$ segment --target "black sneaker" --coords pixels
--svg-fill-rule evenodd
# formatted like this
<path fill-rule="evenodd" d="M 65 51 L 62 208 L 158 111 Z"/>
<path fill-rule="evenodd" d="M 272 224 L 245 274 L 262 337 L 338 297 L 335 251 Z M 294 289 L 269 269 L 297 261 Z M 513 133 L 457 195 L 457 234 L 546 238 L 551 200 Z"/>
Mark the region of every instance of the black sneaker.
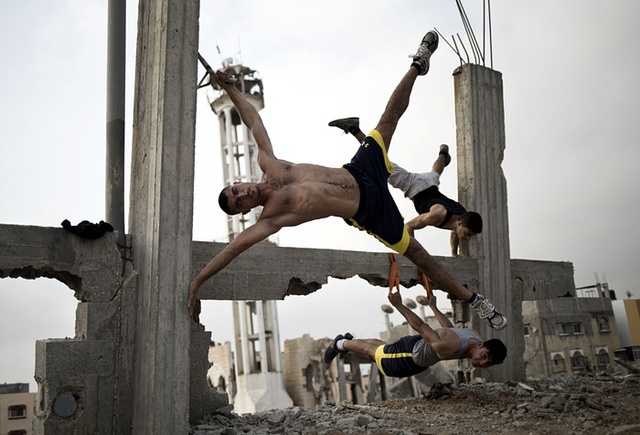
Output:
<path fill-rule="evenodd" d="M 360 130 L 359 125 L 359 117 L 350 117 L 348 118 L 339 119 L 329 122 L 328 125 L 342 129 L 345 133 L 350 134 L 348 133 L 354 134 Z"/>
<path fill-rule="evenodd" d="M 448 166 L 451 161 L 451 157 L 449 153 L 449 149 L 448 145 L 444 144 L 440 145 L 439 154 L 441 154 L 445 156 L 445 162 L 444 167 Z"/>
<path fill-rule="evenodd" d="M 408 56 L 413 59 L 413 62 L 419 66 L 419 75 L 426 75 L 429 69 L 431 56 L 436 50 L 438 46 L 439 38 L 435 30 L 431 30 L 423 38 L 421 43 L 416 53 Z"/>
<path fill-rule="evenodd" d="M 337 350 L 336 346 L 338 341 L 344 339 L 345 339 L 345 335 L 340 334 L 339 335 L 335 337 L 333 341 L 330 344 L 325 351 L 324 356 L 324 362 L 328 364 L 332 362 L 335 357 L 339 355 L 341 352 Z"/>

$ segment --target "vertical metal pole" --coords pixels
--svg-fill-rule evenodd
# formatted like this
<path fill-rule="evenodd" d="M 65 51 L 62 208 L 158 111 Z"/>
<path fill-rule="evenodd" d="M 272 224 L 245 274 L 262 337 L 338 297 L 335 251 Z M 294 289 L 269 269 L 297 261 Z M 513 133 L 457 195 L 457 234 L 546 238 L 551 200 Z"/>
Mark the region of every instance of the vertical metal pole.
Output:
<path fill-rule="evenodd" d="M 126 0 L 109 0 L 108 5 L 107 85 L 106 156 L 105 211 L 106 219 L 119 233 L 119 243 L 124 246 L 125 229 L 124 222 L 124 182 L 125 178 L 124 123 L 125 99 L 125 61 L 126 39 Z"/>

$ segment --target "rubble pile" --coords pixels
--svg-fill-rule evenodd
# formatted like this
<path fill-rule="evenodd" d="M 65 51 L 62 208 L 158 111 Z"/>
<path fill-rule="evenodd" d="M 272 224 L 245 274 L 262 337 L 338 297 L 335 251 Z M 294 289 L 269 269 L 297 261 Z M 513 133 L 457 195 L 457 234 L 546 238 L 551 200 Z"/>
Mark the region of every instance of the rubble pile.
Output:
<path fill-rule="evenodd" d="M 233 413 L 231 405 L 208 416 L 199 424 L 191 427 L 191 435 L 286 434 L 314 435 L 365 434 L 377 435 L 388 434 L 419 435 L 473 433 L 514 434 L 552 434 L 563 433 L 596 435 L 601 434 L 640 434 L 640 374 L 624 375 L 586 374 L 523 382 L 487 383 L 478 377 L 473 383 L 456 386 L 449 384 L 436 384 L 421 398 L 400 399 L 357 405 L 346 403 L 321 405 L 310 411 L 297 407 L 239 416 Z"/>

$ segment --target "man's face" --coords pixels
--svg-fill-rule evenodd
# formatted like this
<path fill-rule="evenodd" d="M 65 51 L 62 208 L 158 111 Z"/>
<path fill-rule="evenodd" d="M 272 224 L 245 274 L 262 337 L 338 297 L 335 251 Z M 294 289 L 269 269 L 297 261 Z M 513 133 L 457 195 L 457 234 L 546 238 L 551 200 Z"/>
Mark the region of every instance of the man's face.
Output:
<path fill-rule="evenodd" d="M 245 214 L 249 212 L 255 206 L 259 205 L 260 195 L 260 188 L 254 183 L 242 183 L 238 182 L 226 188 L 226 194 L 231 215 L 240 213 Z"/>
<path fill-rule="evenodd" d="M 468 228 L 468 227 L 461 225 L 456 230 L 457 235 L 460 240 L 468 240 L 472 237 L 476 235 L 477 234 Z"/>
<path fill-rule="evenodd" d="M 489 351 L 483 346 L 478 346 L 474 351 L 471 357 L 471 363 L 473 367 L 484 368 L 488 367 L 493 365 L 493 364 L 489 355 Z"/>

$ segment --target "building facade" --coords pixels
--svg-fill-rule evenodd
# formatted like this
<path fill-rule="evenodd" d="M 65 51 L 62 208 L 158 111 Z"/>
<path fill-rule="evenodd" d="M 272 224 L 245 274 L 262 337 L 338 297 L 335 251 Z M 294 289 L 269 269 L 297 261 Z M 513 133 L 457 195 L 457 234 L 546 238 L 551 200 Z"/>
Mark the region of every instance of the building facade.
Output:
<path fill-rule="evenodd" d="M 629 299 L 620 300 L 613 300 L 612 303 L 622 346 L 625 350 L 625 356 L 628 361 L 635 362 L 636 366 L 640 366 L 640 299 Z"/>
<path fill-rule="evenodd" d="M 527 379 L 539 379 L 561 374 L 573 374 L 579 372 L 622 372 L 621 368 L 613 361 L 621 348 L 621 344 L 609 292 L 593 292 L 583 297 L 567 297 L 549 300 L 523 301 L 522 307 L 524 328 L 525 350 L 524 356 Z"/>
<path fill-rule="evenodd" d="M 35 407 L 35 401 L 36 393 L 29 393 L 29 383 L 16 383 L 12 384 L 0 384 L 0 434 L 5 435 L 29 435 L 33 434 L 33 422 Z"/>

